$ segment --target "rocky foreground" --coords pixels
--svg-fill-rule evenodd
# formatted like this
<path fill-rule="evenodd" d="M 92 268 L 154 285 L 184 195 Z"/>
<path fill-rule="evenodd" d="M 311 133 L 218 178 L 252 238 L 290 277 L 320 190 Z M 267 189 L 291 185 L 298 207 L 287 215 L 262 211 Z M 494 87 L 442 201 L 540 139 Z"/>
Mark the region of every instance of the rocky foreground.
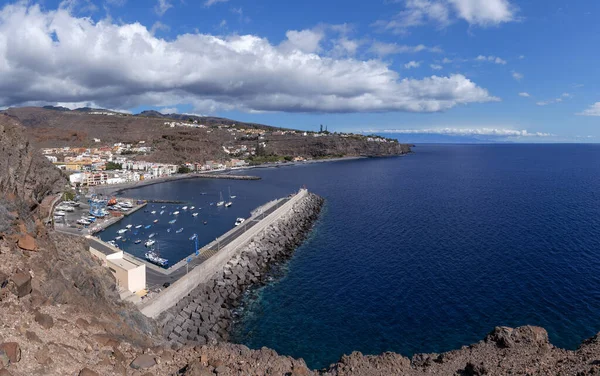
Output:
<path fill-rule="evenodd" d="M 443 354 L 418 354 L 409 359 L 393 352 L 371 357 L 354 352 L 324 370 L 309 370 L 303 360 L 282 356 L 269 349 L 251 350 L 244 346 L 216 341 L 218 335 L 226 339 L 228 324 L 221 325 L 222 315 L 215 321 L 219 329 L 204 324 L 202 317 L 205 308 L 216 318 L 215 310 L 223 314 L 235 305 L 240 292 L 250 284 L 260 283 L 268 263 L 284 260 L 302 238 L 280 223 L 276 236 L 256 239 L 213 283 L 179 306 L 189 317 L 177 315 L 160 325 L 140 314 L 134 306 L 120 302 L 112 274 L 92 258 L 81 239 L 57 234 L 45 227 L 42 220 L 47 216 L 48 200 L 63 189 L 66 179 L 33 150 L 23 135 L 21 125 L 13 118 L 0 114 L 0 186 L 4 194 L 0 201 L 0 347 L 0 376 L 16 375 L 189 375 L 505 375 L 600 375 L 600 341 L 598 336 L 585 341 L 577 351 L 568 351 L 551 346 L 545 329 L 535 327 L 497 328 L 479 343 Z M 191 321 L 197 330 L 190 340 L 188 327 L 183 341 L 181 335 L 164 339 L 183 325 L 172 325 L 178 316 Z M 301 221 L 309 228 L 321 199 L 311 196 L 313 208 Z M 200 337 L 201 328 L 216 334 Z M 191 302 L 198 304 L 192 312 L 186 311 Z M 159 326 L 172 329 L 172 333 L 163 333 Z"/>

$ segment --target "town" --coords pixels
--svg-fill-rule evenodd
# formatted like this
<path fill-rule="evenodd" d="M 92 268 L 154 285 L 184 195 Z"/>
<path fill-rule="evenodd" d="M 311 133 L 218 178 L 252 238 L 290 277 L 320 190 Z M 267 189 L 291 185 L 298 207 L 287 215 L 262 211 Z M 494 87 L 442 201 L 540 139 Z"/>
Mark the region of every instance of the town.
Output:
<path fill-rule="evenodd" d="M 256 158 L 260 155 L 266 154 L 269 139 L 289 135 L 297 137 L 326 137 L 335 135 L 322 127 L 319 132 L 289 130 L 285 129 L 271 130 L 248 128 L 239 128 L 234 125 L 225 125 L 207 126 L 189 118 L 189 121 L 165 121 L 164 126 L 168 128 L 181 127 L 204 128 L 207 133 L 215 131 L 227 131 L 235 142 L 221 145 L 224 156 L 217 160 L 191 161 L 180 164 L 159 163 L 145 159 L 153 152 L 153 147 L 145 140 L 130 142 L 104 143 L 100 138 L 93 138 L 94 147 L 79 147 L 69 146 L 41 149 L 45 157 L 57 167 L 68 174 L 71 185 L 75 188 L 82 188 L 103 185 L 129 183 L 165 177 L 177 174 L 199 172 L 210 172 L 244 168 L 254 164 L 269 163 L 303 162 L 313 158 L 300 155 L 270 158 Z M 362 137 L 369 142 L 394 142 L 383 137 L 370 135 Z M 348 133 L 335 133 L 338 138 L 358 137 Z"/>

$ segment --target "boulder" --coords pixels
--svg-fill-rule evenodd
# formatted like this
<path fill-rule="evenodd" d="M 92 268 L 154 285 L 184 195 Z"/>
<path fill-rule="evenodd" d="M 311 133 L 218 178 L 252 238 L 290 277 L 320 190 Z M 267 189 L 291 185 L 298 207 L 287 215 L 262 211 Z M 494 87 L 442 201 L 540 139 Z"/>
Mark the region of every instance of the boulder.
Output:
<path fill-rule="evenodd" d="M 147 354 L 142 354 L 135 358 L 130 365 L 131 368 L 136 369 L 145 369 L 153 367 L 156 363 L 156 362 L 155 358 Z"/>
<path fill-rule="evenodd" d="M 39 312 L 38 311 L 35 315 L 35 321 L 41 326 L 45 329 L 49 329 L 53 327 L 54 324 L 52 316 Z"/>
<path fill-rule="evenodd" d="M 3 351 L 8 357 L 11 363 L 16 363 L 20 361 L 21 359 L 21 350 L 19 344 L 16 342 L 6 342 L 0 344 L 0 351 Z"/>
<path fill-rule="evenodd" d="M 0 369 L 0 376 L 12 376 L 12 372 L 11 374 L 7 369 L 3 368 L 4 369 Z"/>
<path fill-rule="evenodd" d="M 14 285 L 14 293 L 20 298 L 32 293 L 31 276 L 29 273 L 21 272 L 17 272 L 10 278 Z"/>
<path fill-rule="evenodd" d="M 24 250 L 32 251 L 36 251 L 37 247 L 36 242 L 34 238 L 28 234 L 23 234 L 25 235 L 20 236 L 17 243 L 18 247 Z"/>
<path fill-rule="evenodd" d="M 98 373 L 86 367 L 79 372 L 78 376 L 100 376 Z"/>

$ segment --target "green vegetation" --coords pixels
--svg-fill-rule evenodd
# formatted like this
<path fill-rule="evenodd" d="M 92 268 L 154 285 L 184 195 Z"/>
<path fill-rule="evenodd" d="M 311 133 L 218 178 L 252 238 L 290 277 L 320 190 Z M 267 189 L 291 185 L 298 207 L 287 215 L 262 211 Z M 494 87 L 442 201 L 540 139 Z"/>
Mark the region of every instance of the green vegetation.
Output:
<path fill-rule="evenodd" d="M 191 169 L 186 166 L 183 165 L 179 166 L 177 173 L 178 172 L 180 174 L 186 174 L 191 172 Z"/>
<path fill-rule="evenodd" d="M 111 162 L 107 162 L 105 166 L 105 168 L 107 171 L 110 170 L 121 170 L 122 168 L 122 164 Z"/>
<path fill-rule="evenodd" d="M 72 191 L 67 191 L 63 193 L 62 199 L 65 201 L 73 201 L 75 198 L 75 193 Z"/>
<path fill-rule="evenodd" d="M 284 160 L 287 161 L 288 161 L 288 162 L 293 160 L 293 157 L 291 156 L 284 156 Z"/>
<path fill-rule="evenodd" d="M 250 165 L 257 165 L 265 163 L 270 163 L 283 161 L 285 157 L 272 155 L 264 156 L 260 156 L 256 155 L 258 156 L 253 156 L 248 159 Z"/>

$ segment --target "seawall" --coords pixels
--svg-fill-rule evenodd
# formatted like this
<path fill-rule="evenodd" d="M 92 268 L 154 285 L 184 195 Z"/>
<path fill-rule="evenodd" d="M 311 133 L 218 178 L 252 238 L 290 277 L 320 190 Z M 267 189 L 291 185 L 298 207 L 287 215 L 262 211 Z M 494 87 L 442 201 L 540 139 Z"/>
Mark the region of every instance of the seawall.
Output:
<path fill-rule="evenodd" d="M 217 272 L 208 280 L 200 284 L 174 306 L 160 316 L 157 321 L 161 324 L 165 336 L 173 343 L 178 345 L 191 344 L 210 344 L 228 340 L 232 324 L 232 310 L 239 306 L 243 294 L 249 287 L 266 283 L 267 273 L 274 264 L 287 260 L 302 242 L 310 231 L 318 217 L 324 200 L 315 194 L 307 194 L 295 203 L 291 209 L 245 245 L 239 248 L 222 269 Z"/>

